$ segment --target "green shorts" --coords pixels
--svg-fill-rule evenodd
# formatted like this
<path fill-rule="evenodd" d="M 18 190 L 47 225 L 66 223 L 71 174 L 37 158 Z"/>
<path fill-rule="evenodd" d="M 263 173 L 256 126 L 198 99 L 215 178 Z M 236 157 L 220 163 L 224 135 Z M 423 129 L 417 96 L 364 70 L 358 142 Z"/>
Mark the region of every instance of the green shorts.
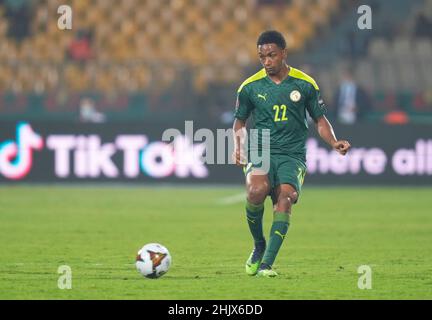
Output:
<path fill-rule="evenodd" d="M 270 166 L 269 171 L 267 175 L 271 186 L 270 195 L 277 186 L 284 184 L 289 184 L 294 187 L 299 196 L 300 194 L 306 172 L 306 166 L 304 162 L 295 158 L 285 155 L 270 155 Z M 248 165 L 244 168 L 245 176 L 253 170 L 253 168 L 260 168 L 260 165 L 255 165 L 252 163 L 248 163 Z"/>

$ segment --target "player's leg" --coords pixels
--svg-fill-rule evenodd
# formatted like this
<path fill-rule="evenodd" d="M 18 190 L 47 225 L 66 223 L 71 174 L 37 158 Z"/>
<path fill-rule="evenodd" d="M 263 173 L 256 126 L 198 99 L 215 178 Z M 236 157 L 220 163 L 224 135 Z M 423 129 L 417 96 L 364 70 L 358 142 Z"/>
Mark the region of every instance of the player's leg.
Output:
<path fill-rule="evenodd" d="M 289 228 L 291 211 L 292 206 L 297 200 L 298 195 L 296 189 L 292 186 L 288 184 L 283 184 L 276 187 L 273 198 L 274 202 L 274 207 L 273 222 L 271 228 L 269 240 L 260 268 L 267 276 L 275 276 L 278 274 L 273 270 L 271 268 L 277 255 Z"/>
<path fill-rule="evenodd" d="M 254 248 L 246 263 L 246 273 L 250 275 L 255 275 L 261 263 L 262 258 L 266 248 L 266 243 L 263 231 L 263 224 L 264 202 L 270 190 L 270 182 L 267 175 L 253 168 L 248 172 L 246 174 L 246 189 L 247 193 L 246 212 L 248 225 L 254 241 Z"/>
<path fill-rule="evenodd" d="M 274 262 L 288 230 L 290 223 L 292 205 L 297 202 L 306 170 L 306 167 L 304 163 L 290 157 L 281 156 L 278 160 L 278 164 L 276 176 L 277 181 L 276 186 L 272 191 L 272 197 L 274 208 L 273 222 L 267 247 L 257 275 L 271 277 L 278 275 L 272 268 Z"/>

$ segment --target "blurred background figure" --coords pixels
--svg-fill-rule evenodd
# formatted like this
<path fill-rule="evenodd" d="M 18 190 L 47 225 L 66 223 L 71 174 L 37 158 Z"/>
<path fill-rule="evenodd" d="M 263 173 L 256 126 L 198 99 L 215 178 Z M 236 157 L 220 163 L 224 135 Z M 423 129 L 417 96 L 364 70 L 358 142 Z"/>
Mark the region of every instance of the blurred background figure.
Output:
<path fill-rule="evenodd" d="M 97 123 L 101 123 L 105 122 L 106 118 L 105 115 L 97 111 L 95 106 L 93 100 L 89 98 L 83 98 L 80 103 L 80 121 L 83 122 Z"/>
<path fill-rule="evenodd" d="M 67 53 L 68 58 L 75 61 L 79 61 L 83 62 L 87 61 L 92 58 L 91 42 L 92 38 L 90 31 L 82 29 L 77 32 L 76 36 L 70 43 Z"/>
<path fill-rule="evenodd" d="M 32 1 L 26 0 L 2 0 L 4 7 L 4 15 L 7 20 L 9 25 L 7 35 L 12 38 L 19 42 L 23 41 L 23 40 L 30 35 L 30 30 L 32 15 L 34 8 L 32 8 Z"/>
<path fill-rule="evenodd" d="M 368 98 L 366 93 L 355 81 L 353 77 L 352 70 L 348 68 L 342 74 L 340 84 L 335 94 L 334 101 L 338 121 L 343 124 L 353 124 L 360 120 L 362 120 L 364 116 L 370 109 L 371 103 Z"/>

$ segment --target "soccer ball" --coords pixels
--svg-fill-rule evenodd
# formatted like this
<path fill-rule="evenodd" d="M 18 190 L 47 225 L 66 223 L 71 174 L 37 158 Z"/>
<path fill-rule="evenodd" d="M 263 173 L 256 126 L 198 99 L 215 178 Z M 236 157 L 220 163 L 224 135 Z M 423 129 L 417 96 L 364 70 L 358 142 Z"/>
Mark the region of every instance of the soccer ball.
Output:
<path fill-rule="evenodd" d="M 136 268 L 140 274 L 147 278 L 155 279 L 160 277 L 168 271 L 172 261 L 171 256 L 167 248 L 157 243 L 152 243 L 144 245 L 140 251 L 139 249 L 136 259 Z"/>

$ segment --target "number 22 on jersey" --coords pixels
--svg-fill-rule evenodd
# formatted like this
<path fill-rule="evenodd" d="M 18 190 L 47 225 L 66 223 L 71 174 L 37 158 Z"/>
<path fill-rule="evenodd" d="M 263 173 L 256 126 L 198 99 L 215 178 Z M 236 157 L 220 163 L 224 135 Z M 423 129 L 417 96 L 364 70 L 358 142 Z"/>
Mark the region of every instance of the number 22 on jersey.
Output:
<path fill-rule="evenodd" d="M 273 108 L 274 112 L 275 110 L 274 121 L 276 122 L 285 121 L 289 119 L 286 116 L 286 114 L 287 106 L 285 105 L 274 105 Z"/>

